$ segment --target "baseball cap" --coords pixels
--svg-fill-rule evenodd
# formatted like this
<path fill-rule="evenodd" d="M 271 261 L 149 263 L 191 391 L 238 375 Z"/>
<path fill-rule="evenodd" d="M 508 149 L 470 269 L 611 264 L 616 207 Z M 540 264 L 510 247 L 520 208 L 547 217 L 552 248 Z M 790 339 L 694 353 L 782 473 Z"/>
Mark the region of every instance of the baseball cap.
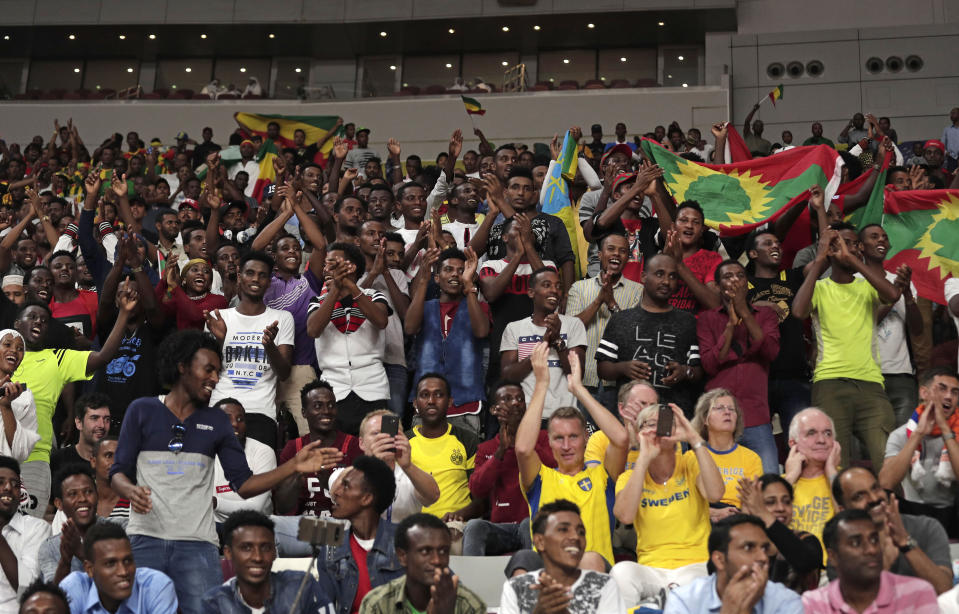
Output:
<path fill-rule="evenodd" d="M 945 145 L 942 141 L 934 139 L 926 141 L 924 145 L 924 149 L 934 148 L 939 150 L 945 153 L 946 149 Z"/>
<path fill-rule="evenodd" d="M 629 183 L 635 181 L 637 177 L 637 173 L 631 172 L 629 173 L 621 173 L 614 179 L 612 189 L 614 191 L 621 185 L 625 183 Z"/>
<path fill-rule="evenodd" d="M 591 127 L 591 133 L 600 132 L 602 132 L 602 127 L 601 125 L 597 123 L 598 124 L 593 124 Z"/>
<path fill-rule="evenodd" d="M 370 129 L 366 127 L 361 127 L 356 130 L 356 134 L 362 133 L 363 132 L 370 133 Z"/>
<path fill-rule="evenodd" d="M 601 163 L 605 163 L 606 160 L 612 155 L 617 152 L 621 153 L 626 156 L 627 160 L 631 160 L 633 151 L 628 145 L 624 144 L 616 144 L 603 154 L 601 159 Z"/>
<path fill-rule="evenodd" d="M 177 141 L 184 140 L 188 140 L 189 138 L 187 133 L 183 131 L 181 131 L 177 133 L 176 138 Z"/>
<path fill-rule="evenodd" d="M 240 208 L 244 214 L 246 212 L 248 207 L 246 202 L 242 200 L 232 200 L 227 203 L 223 208 L 223 212 L 225 213 L 234 208 Z"/>
<path fill-rule="evenodd" d="M 196 200 L 185 198 L 179 205 L 178 209 L 182 209 L 185 206 L 193 209 L 199 211 L 199 206 Z"/>
<path fill-rule="evenodd" d="M 158 138 L 154 138 L 150 140 L 150 145 L 154 147 L 158 147 L 162 146 L 162 141 Z"/>
<path fill-rule="evenodd" d="M 239 146 L 244 146 L 242 145 L 248 144 L 255 147 L 255 145 L 253 141 L 249 139 L 244 139 L 240 142 Z"/>

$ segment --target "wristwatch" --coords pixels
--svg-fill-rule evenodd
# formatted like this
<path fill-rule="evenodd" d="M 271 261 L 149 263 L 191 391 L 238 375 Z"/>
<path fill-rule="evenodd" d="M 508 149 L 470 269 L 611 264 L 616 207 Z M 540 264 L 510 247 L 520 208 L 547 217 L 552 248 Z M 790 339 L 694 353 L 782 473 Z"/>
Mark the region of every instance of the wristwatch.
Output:
<path fill-rule="evenodd" d="M 560 339 L 554 343 L 552 347 L 558 352 L 562 352 L 567 350 L 567 344 L 565 340 Z"/>
<path fill-rule="evenodd" d="M 901 546 L 899 546 L 899 550 L 901 554 L 906 554 L 919 545 L 914 538 L 910 536 L 907 540 L 905 544 Z"/>

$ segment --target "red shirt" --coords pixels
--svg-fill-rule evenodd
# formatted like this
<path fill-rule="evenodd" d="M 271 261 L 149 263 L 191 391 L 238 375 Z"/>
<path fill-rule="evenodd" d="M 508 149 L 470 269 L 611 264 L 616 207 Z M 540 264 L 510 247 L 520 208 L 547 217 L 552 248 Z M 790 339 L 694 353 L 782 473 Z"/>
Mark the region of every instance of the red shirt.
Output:
<path fill-rule="evenodd" d="M 330 511 L 332 502 L 325 493 L 325 487 L 332 469 L 319 473 L 303 475 L 301 491 L 297 505 L 291 515 L 298 515 L 302 514 L 320 516 L 323 512 Z M 340 450 L 344 456 L 342 461 L 336 467 L 349 467 L 355 458 L 363 454 L 359 446 L 358 438 L 343 432 L 339 432 L 332 446 Z M 280 454 L 280 465 L 293 458 L 300 449 L 311 442 L 309 433 L 299 438 L 288 442 Z"/>
<path fill-rule="evenodd" d="M 441 320 L 442 332 L 444 339 L 448 336 L 451 324 L 458 310 L 464 299 L 463 300 L 454 302 L 440 302 Z M 471 414 L 478 414 L 481 408 L 481 403 L 478 401 L 471 402 L 460 405 L 455 404 L 455 399 L 451 399 L 451 404 L 447 413 L 448 417 Z M 481 309 L 492 323 L 492 318 L 488 303 L 480 302 Z"/>
<path fill-rule="evenodd" d="M 66 303 L 60 303 L 51 298 L 49 306 L 54 318 L 73 328 L 80 330 L 86 337 L 92 339 L 96 332 L 96 316 L 98 304 L 98 296 L 95 292 L 84 290 L 78 290 L 78 297 Z"/>
<path fill-rule="evenodd" d="M 510 447 L 505 452 L 502 460 L 497 460 L 494 455 L 499 445 L 500 437 L 498 433 L 494 438 L 479 445 L 475 457 L 475 468 L 469 479 L 470 490 L 474 498 L 490 497 L 490 521 L 496 523 L 517 523 L 529 517 L 529 507 L 521 490 L 518 463 L 514 448 Z M 557 466 L 549 445 L 547 432 L 541 429 L 535 448 L 543 464 L 553 469 Z"/>
<path fill-rule="evenodd" d="M 356 595 L 351 606 L 350 614 L 355 614 L 359 611 L 362 600 L 371 589 L 371 584 L 367 562 L 367 552 L 357 541 L 354 534 L 350 531 L 350 548 L 359 573 Z"/>
<path fill-rule="evenodd" d="M 701 283 L 706 284 L 715 280 L 715 270 L 723 260 L 719 253 L 702 248 L 682 261 L 686 266 Z M 669 301 L 672 306 L 678 309 L 694 314 L 694 315 L 702 311 L 702 307 L 685 282 L 679 279 L 677 290 L 672 296 Z"/>

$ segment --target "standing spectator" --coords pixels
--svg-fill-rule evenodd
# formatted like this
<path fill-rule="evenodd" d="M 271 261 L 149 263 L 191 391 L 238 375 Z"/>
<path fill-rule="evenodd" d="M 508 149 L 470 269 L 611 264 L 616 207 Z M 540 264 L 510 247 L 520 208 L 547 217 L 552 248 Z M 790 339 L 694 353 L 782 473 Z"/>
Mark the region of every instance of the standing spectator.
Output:
<path fill-rule="evenodd" d="M 608 322 L 613 313 L 636 307 L 640 302 L 643 290 L 639 283 L 623 277 L 623 270 L 629 261 L 629 245 L 624 234 L 612 232 L 599 240 L 600 274 L 595 276 L 575 282 L 570 289 L 566 305 L 566 315 L 578 317 L 586 328 L 587 344 L 585 354 L 585 370 L 583 381 L 588 390 L 608 408 L 612 409 L 615 402 L 617 388 L 615 383 L 599 380 L 596 364 L 596 353 Z"/>
<path fill-rule="evenodd" d="M 959 162 L 959 107 L 954 107 L 950 112 L 949 118 L 951 123 L 943 129 L 942 141 L 946 146 L 946 152 L 947 156 L 946 163 L 947 170 L 955 171 Z"/>
<path fill-rule="evenodd" d="M 864 128 L 865 116 L 860 112 L 856 112 L 840 133 L 837 142 L 846 144 L 850 147 L 869 137 L 869 132 Z"/>
<path fill-rule="evenodd" d="M 705 389 L 725 388 L 742 404 L 745 428 L 740 443 L 758 454 L 762 460 L 764 473 L 776 473 L 779 467 L 778 453 L 772 430 L 767 388 L 769 365 L 779 352 L 779 334 L 777 313 L 768 307 L 750 305 L 747 300 L 747 272 L 737 260 L 726 260 L 716 268 L 715 278 L 720 289 L 722 306 L 700 313 L 697 323 L 697 334 L 703 368 L 709 377 Z"/>
<path fill-rule="evenodd" d="M 901 484 L 903 496 L 900 506 L 905 513 L 936 518 L 951 536 L 958 533 L 955 502 L 959 487 L 955 476 L 959 475 L 959 444 L 955 441 L 959 428 L 959 376 L 949 368 L 935 367 L 923 373 L 920 380 L 919 395 L 922 401 L 908 421 L 890 434 L 886 448 L 886 459 L 879 474 L 880 482 L 885 489 L 896 490 Z"/>
<path fill-rule="evenodd" d="M 753 156 L 767 156 L 770 154 L 772 145 L 768 140 L 762 138 L 762 134 L 764 130 L 764 123 L 758 119 L 754 121 L 752 119 L 760 105 L 758 103 L 754 105 L 744 121 L 742 137 L 747 147 Z"/>
<path fill-rule="evenodd" d="M 40 546 L 51 534 L 50 525 L 42 519 L 29 516 L 18 512 L 21 496 L 21 472 L 19 464 L 10 457 L 0 456 L 0 611 L 12 613 L 16 611 L 17 594 L 40 573 L 38 555 Z"/>
<path fill-rule="evenodd" d="M 532 365 L 532 351 L 539 342 L 546 343 L 550 349 L 549 356 L 549 387 L 543 413 L 543 418 L 549 418 L 558 408 L 575 404 L 576 399 L 568 387 L 564 377 L 572 371 L 571 355 L 575 354 L 577 366 L 583 364 L 587 342 L 585 328 L 582 321 L 577 318 L 557 313 L 562 301 L 563 292 L 559 275 L 551 269 L 543 268 L 532 272 L 529 281 L 529 295 L 533 302 L 533 312 L 530 317 L 509 323 L 505 329 L 500 347 L 503 380 L 522 384 L 528 405 L 531 401 L 536 381 Z"/>
<path fill-rule="evenodd" d="M 469 521 L 464 529 L 463 552 L 464 556 L 480 556 L 504 554 L 521 549 L 531 549 L 529 509 L 519 485 L 519 469 L 514 443 L 519 423 L 526 411 L 525 395 L 519 384 L 501 383 L 492 389 L 490 413 L 499 421 L 499 431 L 495 437 L 478 445 L 476 467 L 469 480 L 471 494 L 476 498 L 489 500 L 489 519 L 475 518 Z M 555 468 L 556 462 L 551 451 L 546 430 L 540 430 L 535 449 L 543 466 Z"/>
<path fill-rule="evenodd" d="M 601 124 L 592 124 L 590 133 L 593 140 L 586 144 L 586 148 L 590 151 L 592 158 L 597 159 L 601 158 L 605 150 L 605 144 L 603 140 L 603 130 Z"/>
<path fill-rule="evenodd" d="M 267 473 L 275 469 L 277 465 L 275 452 L 272 448 L 246 435 L 246 410 L 238 400 L 226 397 L 213 404 L 212 407 L 220 409 L 229 416 L 230 422 L 237 440 L 244 452 L 248 465 L 255 474 Z M 245 500 L 235 493 L 226 477 L 220 461 L 217 457 L 215 464 L 213 497 L 215 498 L 215 522 L 224 523 L 228 516 L 237 510 L 253 510 L 265 514 L 272 514 L 271 492 L 265 492 Z"/>
<path fill-rule="evenodd" d="M 365 271 L 365 258 L 355 245 L 337 242 L 329 246 L 324 266 L 325 285 L 319 296 L 311 299 L 307 324 L 307 333 L 314 338 L 318 363 L 325 380 L 331 384 L 337 399 L 339 428 L 355 436 L 363 417 L 374 410 L 386 407 L 389 394 L 389 383 L 383 363 L 385 352 L 385 330 L 390 312 L 386 297 L 378 291 L 358 288 L 357 281 Z"/>
<path fill-rule="evenodd" d="M 834 148 L 834 142 L 823 136 L 823 128 L 821 123 L 817 121 L 812 123 L 811 128 L 811 136 L 802 143 L 803 146 L 822 145 L 827 145 Z"/>
<path fill-rule="evenodd" d="M 933 614 L 939 612 L 935 590 L 924 580 L 894 574 L 883 569 L 883 551 L 879 537 L 879 529 L 866 511 L 855 509 L 841 511 L 826 524 L 823 537 L 830 561 L 834 562 L 839 577 L 826 586 L 803 594 L 802 601 L 806 614 L 830 614 L 850 611 L 907 612 L 914 614 Z"/>
<path fill-rule="evenodd" d="M 238 398 L 247 411 L 247 435 L 274 449 L 278 446 L 276 400 L 278 383 L 289 376 L 293 352 L 294 332 L 293 318 L 289 312 L 266 307 L 263 299 L 269 287 L 274 264 L 273 259 L 263 252 L 249 252 L 240 262 L 238 285 L 239 304 L 234 308 L 217 310 L 206 314 L 207 326 L 221 345 L 224 356 L 222 375 L 211 397 L 211 404 L 228 397 Z"/>
<path fill-rule="evenodd" d="M 159 367 L 162 383 L 171 389 L 162 401 L 155 397 L 141 398 L 131 404 L 124 419 L 114 464 L 110 472 L 112 486 L 118 495 L 131 501 L 132 512 L 128 526 L 135 555 L 141 565 L 167 573 L 174 581 L 183 614 L 200 614 L 202 594 L 222 581 L 218 557 L 213 504 L 214 458 L 219 458 L 232 489 L 244 499 L 267 491 L 296 473 L 311 473 L 338 459 L 338 450 L 319 449 L 319 441 L 304 446 L 293 459 L 267 474 L 252 474 L 226 413 L 209 407 L 210 398 L 218 382 L 221 369 L 220 345 L 213 336 L 199 331 L 180 331 L 167 337 L 159 349 Z"/>
<path fill-rule="evenodd" d="M 414 380 L 418 381 L 426 373 L 441 373 L 451 382 L 453 396 L 446 419 L 479 435 L 480 431 L 480 414 L 485 396 L 484 389 L 483 350 L 490 331 L 491 317 L 489 305 L 480 301 L 475 281 L 477 257 L 469 247 L 465 253 L 453 248 L 442 251 L 436 259 L 437 271 L 433 278 L 440 290 L 439 298 L 427 301 L 427 278 L 433 268 L 431 255 L 427 254 L 424 264 L 421 268 L 404 324 L 404 333 L 415 337 L 414 344 L 417 362 Z"/>
<path fill-rule="evenodd" d="M 836 439 L 842 447 L 842 466 L 848 466 L 853 432 L 862 439 L 873 467 L 881 468 L 883 461 L 887 435 L 893 429 L 895 416 L 882 385 L 883 379 L 874 351 L 874 312 L 883 305 L 894 304 L 899 298 L 901 292 L 880 273 L 864 265 L 861 259 L 861 243 L 854 227 L 844 223 L 838 223 L 821 233 L 817 255 L 793 302 L 793 314 L 802 320 L 811 315 L 819 351 L 813 376 L 812 403 L 830 415 L 836 426 Z M 828 278 L 818 279 L 828 265 L 832 271 Z"/>
<path fill-rule="evenodd" d="M 660 225 L 660 235 L 667 237 L 663 252 L 672 256 L 676 263 L 679 282 L 670 302 L 673 306 L 696 315 L 707 309 L 718 307 L 721 303 L 716 271 L 723 258 L 718 253 L 704 247 L 705 214 L 697 201 L 685 201 L 676 208 L 674 216 L 661 203 L 661 194 L 657 193 L 655 202 Z"/>
<path fill-rule="evenodd" d="M 381 157 L 374 150 L 369 148 L 368 145 L 370 132 L 370 128 L 361 127 L 355 132 L 356 144 L 348 152 L 342 166 L 345 169 L 358 169 L 361 175 L 365 176 L 364 169 L 368 160 Z"/>
<path fill-rule="evenodd" d="M 615 126 L 614 131 L 615 137 L 614 141 L 606 144 L 606 148 L 607 150 L 618 145 L 627 145 L 632 151 L 636 151 L 636 146 L 634 143 L 627 141 L 628 132 L 626 124 L 622 122 L 618 122 Z"/>
<path fill-rule="evenodd" d="M 174 263 L 166 267 L 164 276 L 155 289 L 156 300 L 168 318 L 175 318 L 176 328 L 180 330 L 189 329 L 202 330 L 205 323 L 204 313 L 227 308 L 226 299 L 220 294 L 211 291 L 214 271 L 205 257 L 190 259 L 183 268 L 182 273 Z M 194 229 L 193 236 L 200 236 L 199 229 Z"/>
<path fill-rule="evenodd" d="M 96 332 L 97 293 L 86 290 L 78 290 L 76 286 L 76 257 L 70 252 L 63 251 L 54 253 L 50 259 L 50 267 L 54 277 L 53 296 L 50 305 L 53 317 L 76 330 L 76 331 L 89 339 L 93 338 Z"/>
<path fill-rule="evenodd" d="M 510 578 L 504 584 L 500 608 L 501 614 L 530 614 L 534 612 L 563 611 L 573 614 L 613 613 L 627 611 L 614 580 L 607 574 L 579 568 L 586 547 L 586 529 L 577 506 L 567 500 L 557 500 L 543 506 L 537 514 L 532 529 L 534 541 L 543 560 L 543 568 Z"/>
<path fill-rule="evenodd" d="M 487 610 L 485 603 L 474 593 L 461 583 L 448 567 L 451 541 L 450 534 L 445 525 L 433 516 L 421 513 L 409 516 L 396 528 L 395 547 L 400 566 L 406 573 L 370 591 L 359 606 L 360 614 L 395 614 L 400 603 L 411 611 L 452 614 L 484 614 Z M 342 604 L 338 612 L 344 612 Z"/>
<path fill-rule="evenodd" d="M 625 145 L 616 145 L 604 153 L 600 160 L 599 170 L 603 175 L 601 189 L 593 189 L 583 194 L 579 202 L 579 220 L 584 232 L 585 237 L 589 242 L 587 272 L 592 276 L 599 273 L 599 259 L 597 240 L 610 228 L 608 223 L 600 230 L 598 222 L 602 214 L 612 208 L 623 206 L 627 203 L 618 203 L 629 184 L 635 184 L 636 174 L 631 172 L 632 164 L 632 151 Z M 602 219 L 610 221 L 611 216 L 618 220 L 622 217 L 631 217 L 630 213 L 637 216 L 649 217 L 651 206 L 647 200 L 642 187 L 638 188 L 634 188 L 630 196 L 631 200 L 627 209 L 604 215 Z M 654 221 L 650 228 L 657 227 Z"/>
<path fill-rule="evenodd" d="M 633 379 L 647 380 L 653 385 L 665 403 L 674 402 L 691 415 L 695 396 L 694 384 L 702 378 L 695 319 L 691 314 L 675 308 L 670 303 L 670 298 L 675 292 L 678 281 L 675 260 L 668 255 L 660 254 L 648 260 L 643 272 L 644 291 L 639 306 L 612 314 L 596 352 L 598 376 L 602 378 L 616 381 L 619 387 Z"/>

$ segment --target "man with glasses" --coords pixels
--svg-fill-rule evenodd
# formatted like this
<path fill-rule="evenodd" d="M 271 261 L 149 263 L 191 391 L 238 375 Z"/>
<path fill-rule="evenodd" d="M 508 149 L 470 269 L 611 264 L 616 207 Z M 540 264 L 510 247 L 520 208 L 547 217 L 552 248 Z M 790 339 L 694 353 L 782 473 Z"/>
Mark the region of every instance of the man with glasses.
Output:
<path fill-rule="evenodd" d="M 126 413 L 113 466 L 110 471 L 112 486 L 119 495 L 131 502 L 129 529 L 134 556 L 140 565 L 165 572 L 173 580 L 183 614 L 199 614 L 202 610 L 201 598 L 205 592 L 222 582 L 217 546 L 213 507 L 214 459 L 218 459 L 233 491 L 243 498 L 249 498 L 269 490 L 295 473 L 312 473 L 338 461 L 341 452 L 335 449 L 319 449 L 320 442 L 308 443 L 292 459 L 273 471 L 256 475 L 252 474 L 228 416 L 222 411 L 209 407 L 210 397 L 220 378 L 222 354 L 214 336 L 194 330 L 184 330 L 169 336 L 158 349 L 160 380 L 171 389 L 161 402 L 157 397 L 140 398 L 132 403 Z"/>

